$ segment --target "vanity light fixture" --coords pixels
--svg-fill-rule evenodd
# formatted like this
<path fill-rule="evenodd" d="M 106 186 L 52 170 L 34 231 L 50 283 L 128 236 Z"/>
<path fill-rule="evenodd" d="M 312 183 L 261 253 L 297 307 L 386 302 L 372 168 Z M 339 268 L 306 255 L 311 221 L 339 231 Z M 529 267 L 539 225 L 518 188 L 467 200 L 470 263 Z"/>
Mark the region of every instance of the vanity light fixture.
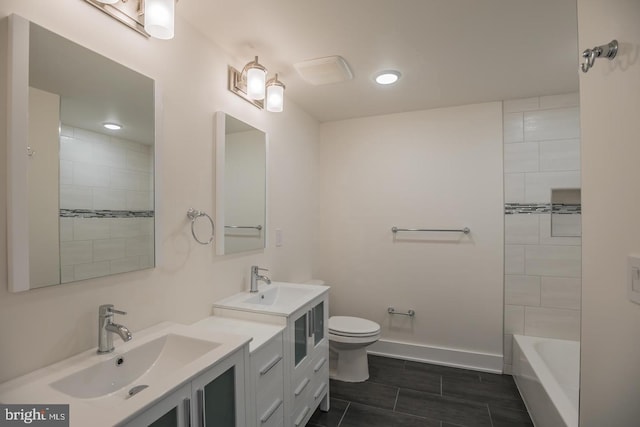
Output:
<path fill-rule="evenodd" d="M 165 40 L 174 38 L 175 4 L 178 0 L 85 0 L 85 1 L 128 26 L 146 37 L 151 37 Z"/>
<path fill-rule="evenodd" d="M 228 89 L 235 94 L 249 102 L 253 105 L 260 109 L 265 109 L 265 102 L 267 111 L 274 112 L 283 112 L 284 94 L 285 85 L 279 80 L 277 75 L 266 82 L 267 69 L 259 63 L 257 55 L 254 60 L 245 65 L 241 72 L 230 66 L 228 68 Z"/>
<path fill-rule="evenodd" d="M 103 127 L 109 130 L 118 130 L 122 129 L 122 126 L 118 124 L 109 122 L 103 124 Z"/>
<path fill-rule="evenodd" d="M 375 80 L 377 84 L 384 85 L 389 85 L 394 83 L 398 81 L 401 75 L 400 71 L 392 70 L 386 70 L 380 72 L 375 76 Z"/>
<path fill-rule="evenodd" d="M 278 74 L 276 73 L 275 77 L 269 80 L 266 84 L 266 101 L 267 103 L 266 107 L 267 111 L 274 112 L 283 112 L 284 92 L 285 86 L 282 82 L 278 80 Z"/>

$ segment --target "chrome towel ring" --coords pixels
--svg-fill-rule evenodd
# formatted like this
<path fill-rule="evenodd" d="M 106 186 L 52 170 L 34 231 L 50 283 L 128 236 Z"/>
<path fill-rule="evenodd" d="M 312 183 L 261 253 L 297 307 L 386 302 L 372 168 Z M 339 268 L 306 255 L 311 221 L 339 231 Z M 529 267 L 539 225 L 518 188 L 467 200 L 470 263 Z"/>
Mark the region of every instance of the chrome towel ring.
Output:
<path fill-rule="evenodd" d="M 190 208 L 187 212 L 187 216 L 191 221 L 191 230 L 193 238 L 201 245 L 206 245 L 211 244 L 214 239 L 215 227 L 213 219 L 206 213 L 202 211 L 197 210 Z M 198 217 L 207 217 L 211 225 L 211 235 L 208 241 L 201 241 L 197 236 L 195 232 L 194 226 Z"/>

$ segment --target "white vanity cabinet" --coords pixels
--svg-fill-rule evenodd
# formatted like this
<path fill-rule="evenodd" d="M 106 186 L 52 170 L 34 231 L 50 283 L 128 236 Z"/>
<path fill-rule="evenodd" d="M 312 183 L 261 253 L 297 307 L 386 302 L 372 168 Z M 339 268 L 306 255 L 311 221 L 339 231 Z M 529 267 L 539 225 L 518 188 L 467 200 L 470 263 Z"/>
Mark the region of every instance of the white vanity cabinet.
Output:
<path fill-rule="evenodd" d="M 172 392 L 131 420 L 120 424 L 129 427 L 186 427 L 190 426 L 207 427 L 243 427 L 247 426 L 246 415 L 246 407 L 247 395 L 245 369 L 249 361 L 248 345 L 240 349 L 190 381 Z"/>
<path fill-rule="evenodd" d="M 324 294 L 305 305 L 288 318 L 288 325 L 287 330 L 290 355 L 289 359 L 291 376 L 289 396 L 291 402 L 290 427 L 300 427 L 306 424 L 316 408 L 320 405 L 322 410 L 329 410 L 329 365 L 328 322 L 328 295 Z"/>

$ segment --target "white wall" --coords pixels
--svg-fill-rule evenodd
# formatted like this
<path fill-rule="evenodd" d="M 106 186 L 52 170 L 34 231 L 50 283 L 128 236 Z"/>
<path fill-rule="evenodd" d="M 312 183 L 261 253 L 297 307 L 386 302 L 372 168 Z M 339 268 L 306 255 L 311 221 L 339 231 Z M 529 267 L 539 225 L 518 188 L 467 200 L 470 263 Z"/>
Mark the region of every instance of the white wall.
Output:
<path fill-rule="evenodd" d="M 639 196 L 640 122 L 638 115 L 640 108 L 640 64 L 637 59 L 640 46 L 640 2 L 633 0 L 578 0 L 579 45 L 581 50 L 606 43 L 615 37 L 622 45 L 616 61 L 597 60 L 593 69 L 580 77 L 583 187 L 583 275 L 580 424 L 584 427 L 622 427 L 638 425 L 640 418 L 640 306 L 629 301 L 626 292 L 626 258 L 629 253 L 640 253 L 640 200 Z"/>
<path fill-rule="evenodd" d="M 505 372 L 511 372 L 512 334 L 518 334 L 575 340 L 579 340 L 580 332 L 581 257 L 581 237 L 558 237 L 552 235 L 550 207 L 552 189 L 580 188 L 580 135 L 578 93 L 572 93 L 504 101 L 504 139 L 505 203 L 510 205 L 505 211 Z M 554 215 L 568 219 L 564 225 L 579 229 L 580 214 Z"/>
<path fill-rule="evenodd" d="M 465 356 L 449 353 L 437 362 L 463 364 L 500 370 L 502 366 L 503 257 L 502 136 L 502 108 L 499 102 L 325 123 L 321 125 L 320 163 L 321 167 L 319 249 L 319 267 L 315 275 L 331 284 L 330 314 L 360 316 L 382 324 L 382 340 L 418 344 L 412 357 L 438 359 L 436 347 L 471 353 Z M 430 228 L 471 228 L 471 234 L 466 236 L 461 233 L 402 233 L 394 237 L 391 226 Z M 390 305 L 399 311 L 416 310 L 415 319 L 386 314 Z M 474 357 L 475 352 L 492 355 L 490 366 Z M 410 357 L 407 347 L 392 345 L 400 356 Z"/>
<path fill-rule="evenodd" d="M 6 166 L 0 170 L 0 382 L 95 346 L 97 342 L 97 306 L 111 302 L 129 313 L 121 322 L 136 331 L 164 320 L 192 323 L 208 315 L 213 301 L 242 290 L 250 265 L 257 264 L 270 268 L 270 276 L 277 280 L 307 280 L 311 278 L 312 242 L 316 219 L 315 202 L 318 123 L 288 100 L 286 111 L 278 115 L 260 111 L 226 90 L 227 65 L 231 63 L 227 54 L 179 19 L 176 23 L 176 38 L 171 41 L 148 40 L 82 1 L 3 0 L 0 4 L 0 17 L 16 13 L 157 80 L 161 88 L 164 111 L 162 118 L 162 140 L 156 151 L 162 161 L 157 176 L 160 225 L 160 262 L 155 269 L 124 274 L 15 294 L 7 293 L 6 238 Z M 213 247 L 200 246 L 191 237 L 186 212 L 190 206 L 214 214 L 213 114 L 221 109 L 269 133 L 269 216 L 272 224 L 284 231 L 284 246 L 245 256 L 215 257 Z M 0 64 L 6 64 L 6 19 L 0 22 Z M 6 162 L 6 137 L 3 132 L 0 136 L 0 164 Z M 6 129 L 6 104 L 0 103 L 0 129 Z M 0 81 L 6 81 L 6 66 L 0 68 Z M 6 99 L 5 84 L 0 86 L 0 99 Z"/>

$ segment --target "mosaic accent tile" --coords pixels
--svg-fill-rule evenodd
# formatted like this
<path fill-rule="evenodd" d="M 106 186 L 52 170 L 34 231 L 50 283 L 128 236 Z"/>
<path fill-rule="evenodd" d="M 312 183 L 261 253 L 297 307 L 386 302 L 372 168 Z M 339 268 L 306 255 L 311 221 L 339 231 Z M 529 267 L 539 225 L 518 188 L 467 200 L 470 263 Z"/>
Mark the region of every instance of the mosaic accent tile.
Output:
<path fill-rule="evenodd" d="M 561 214 L 581 214 L 581 204 L 560 204 L 540 203 L 505 203 L 505 215 L 522 214 L 542 214 L 546 213 Z"/>
<path fill-rule="evenodd" d="M 134 211 L 132 210 L 100 210 L 78 209 L 60 209 L 60 217 L 67 218 L 139 218 L 154 217 L 154 210 L 149 210 Z"/>

